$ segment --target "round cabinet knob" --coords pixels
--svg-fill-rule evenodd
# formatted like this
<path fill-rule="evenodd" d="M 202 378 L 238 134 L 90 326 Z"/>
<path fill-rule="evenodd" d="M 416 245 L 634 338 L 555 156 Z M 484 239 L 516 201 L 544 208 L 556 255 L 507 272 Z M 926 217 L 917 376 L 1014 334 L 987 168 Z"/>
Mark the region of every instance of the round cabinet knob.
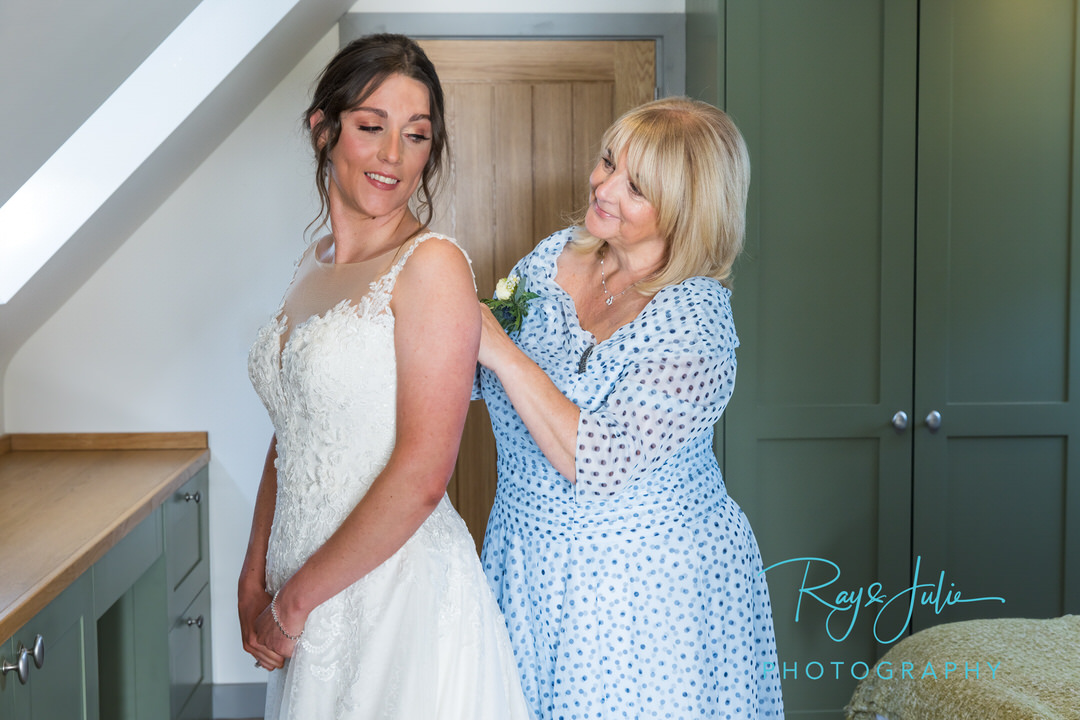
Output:
<path fill-rule="evenodd" d="M 897 411 L 891 419 L 892 426 L 899 432 L 905 430 L 908 424 L 908 415 L 903 411 Z"/>
<path fill-rule="evenodd" d="M 196 626 L 201 629 L 203 626 L 204 620 L 202 614 L 196 618 L 188 618 L 185 620 L 187 627 Z"/>
<path fill-rule="evenodd" d="M 30 653 L 35 666 L 39 669 L 43 667 L 45 660 L 45 645 L 43 636 L 39 634 L 36 635 L 33 647 Z"/>
<path fill-rule="evenodd" d="M 934 410 L 927 415 L 925 421 L 927 426 L 931 433 L 936 433 L 940 428 L 942 420 L 942 416 L 938 411 Z"/>
<path fill-rule="evenodd" d="M 201 494 L 198 490 L 194 493 L 185 493 L 184 498 L 185 502 L 189 502 L 193 501 L 197 503 L 201 503 Z"/>
<path fill-rule="evenodd" d="M 17 657 L 16 662 L 13 664 L 7 662 L 6 658 L 0 660 L 0 670 L 5 675 L 11 671 L 16 671 L 20 683 L 25 685 L 28 681 L 30 669 L 30 656 L 28 650 L 24 647 L 20 647 Z"/>

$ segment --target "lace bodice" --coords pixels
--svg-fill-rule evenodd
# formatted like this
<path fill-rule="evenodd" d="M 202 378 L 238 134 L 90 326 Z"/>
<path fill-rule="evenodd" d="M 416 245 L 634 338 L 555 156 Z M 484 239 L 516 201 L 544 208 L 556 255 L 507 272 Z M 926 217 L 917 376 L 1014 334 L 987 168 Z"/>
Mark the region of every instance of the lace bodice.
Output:
<path fill-rule="evenodd" d="M 388 460 L 395 440 L 396 367 L 394 349 L 394 317 L 389 306 L 396 278 L 417 245 L 433 235 L 429 234 L 417 238 L 394 264 L 358 298 L 344 298 L 321 313 L 293 323 L 291 333 L 284 337 L 289 324 L 285 299 L 275 317 L 259 331 L 249 356 L 249 375 L 273 422 L 277 439 L 277 504 L 267 561 L 268 587 L 276 590 L 331 535 L 354 508 Z M 297 276 L 305 270 L 305 263 L 316 263 L 312 246 L 298 262 Z"/>
<path fill-rule="evenodd" d="M 269 674 L 266 720 L 333 718 L 340 720 L 528 720 L 505 625 L 479 563 L 469 531 L 445 496 L 407 542 L 376 568 L 312 610 L 305 621 L 304 634 L 284 668 Z M 413 241 L 385 274 L 366 287 L 356 280 L 359 268 L 320 263 L 313 244 L 300 260 L 294 280 L 276 316 L 259 331 L 249 356 L 250 378 L 270 414 L 277 437 L 277 494 L 266 559 L 267 589 L 274 593 L 338 529 L 385 467 L 394 449 L 397 388 L 394 316 L 390 305 L 397 277 L 417 246 L 435 235 L 426 234 Z"/>

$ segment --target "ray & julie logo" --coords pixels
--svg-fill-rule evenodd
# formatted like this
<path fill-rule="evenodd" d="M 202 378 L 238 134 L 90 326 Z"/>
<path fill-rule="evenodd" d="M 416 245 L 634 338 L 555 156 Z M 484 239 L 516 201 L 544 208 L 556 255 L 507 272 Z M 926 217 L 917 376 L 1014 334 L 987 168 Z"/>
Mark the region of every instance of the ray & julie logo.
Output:
<path fill-rule="evenodd" d="M 775 563 L 763 569 L 760 575 L 786 565 L 805 566 L 798 592 L 794 619 L 797 624 L 804 613 L 804 604 L 826 612 L 824 624 L 827 636 L 834 642 L 842 642 L 850 636 L 860 617 L 872 616 L 872 634 L 877 643 L 889 645 L 899 640 L 909 630 L 916 607 L 930 607 L 937 616 L 947 607 L 963 603 L 1006 602 L 1001 596 L 966 597 L 954 582 L 949 582 L 943 569 L 934 583 L 921 581 L 921 556 L 917 556 L 911 585 L 891 594 L 880 581 L 863 586 L 844 586 L 840 584 L 841 570 L 839 565 L 825 558 L 799 557 Z M 883 679 L 895 677 L 907 679 L 941 679 L 963 673 L 966 678 L 996 678 L 1000 664 L 972 659 L 950 659 L 926 662 L 921 668 L 907 661 L 895 667 L 887 662 L 872 666 L 865 662 L 833 661 L 789 662 L 765 663 L 764 674 L 779 673 L 784 678 L 804 678 L 812 680 L 851 677 L 859 681 L 873 672 Z M 810 579 L 824 572 L 827 578 L 823 581 Z"/>

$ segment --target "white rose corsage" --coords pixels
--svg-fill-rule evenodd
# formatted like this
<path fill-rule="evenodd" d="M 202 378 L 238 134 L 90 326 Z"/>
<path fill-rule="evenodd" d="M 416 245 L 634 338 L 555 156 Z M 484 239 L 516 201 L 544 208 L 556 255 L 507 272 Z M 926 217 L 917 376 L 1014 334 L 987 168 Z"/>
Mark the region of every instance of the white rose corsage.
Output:
<path fill-rule="evenodd" d="M 538 293 L 527 291 L 525 279 L 514 274 L 499 280 L 496 285 L 494 298 L 481 301 L 491 309 L 493 314 L 507 333 L 512 333 L 520 330 L 522 322 L 528 313 L 528 302 L 533 299 L 539 297 Z"/>

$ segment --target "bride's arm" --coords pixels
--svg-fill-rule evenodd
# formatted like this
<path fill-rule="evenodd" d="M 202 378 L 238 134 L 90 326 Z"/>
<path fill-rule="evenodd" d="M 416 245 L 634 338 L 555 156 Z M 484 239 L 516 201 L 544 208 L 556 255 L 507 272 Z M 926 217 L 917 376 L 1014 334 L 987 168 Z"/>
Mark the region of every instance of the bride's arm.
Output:
<path fill-rule="evenodd" d="M 391 307 L 394 313 L 397 377 L 396 445 L 386 466 L 339 529 L 284 585 L 275 604 L 281 624 L 292 636 L 300 633 L 311 610 L 351 585 L 386 560 L 408 540 L 440 502 L 453 471 L 470 396 L 480 334 L 480 318 L 468 263 L 460 251 L 448 242 L 432 238 L 419 245 L 397 279 Z M 283 656 L 291 656 L 293 644 L 278 629 L 268 611 L 257 622 L 260 639 Z"/>
<path fill-rule="evenodd" d="M 248 546 L 238 582 L 238 611 L 244 649 L 255 657 L 264 667 L 271 668 L 281 665 L 281 657 L 259 643 L 255 630 L 256 619 L 267 608 L 271 599 L 266 590 L 266 557 L 270 530 L 276 506 L 276 435 L 271 440 L 256 498 Z"/>

